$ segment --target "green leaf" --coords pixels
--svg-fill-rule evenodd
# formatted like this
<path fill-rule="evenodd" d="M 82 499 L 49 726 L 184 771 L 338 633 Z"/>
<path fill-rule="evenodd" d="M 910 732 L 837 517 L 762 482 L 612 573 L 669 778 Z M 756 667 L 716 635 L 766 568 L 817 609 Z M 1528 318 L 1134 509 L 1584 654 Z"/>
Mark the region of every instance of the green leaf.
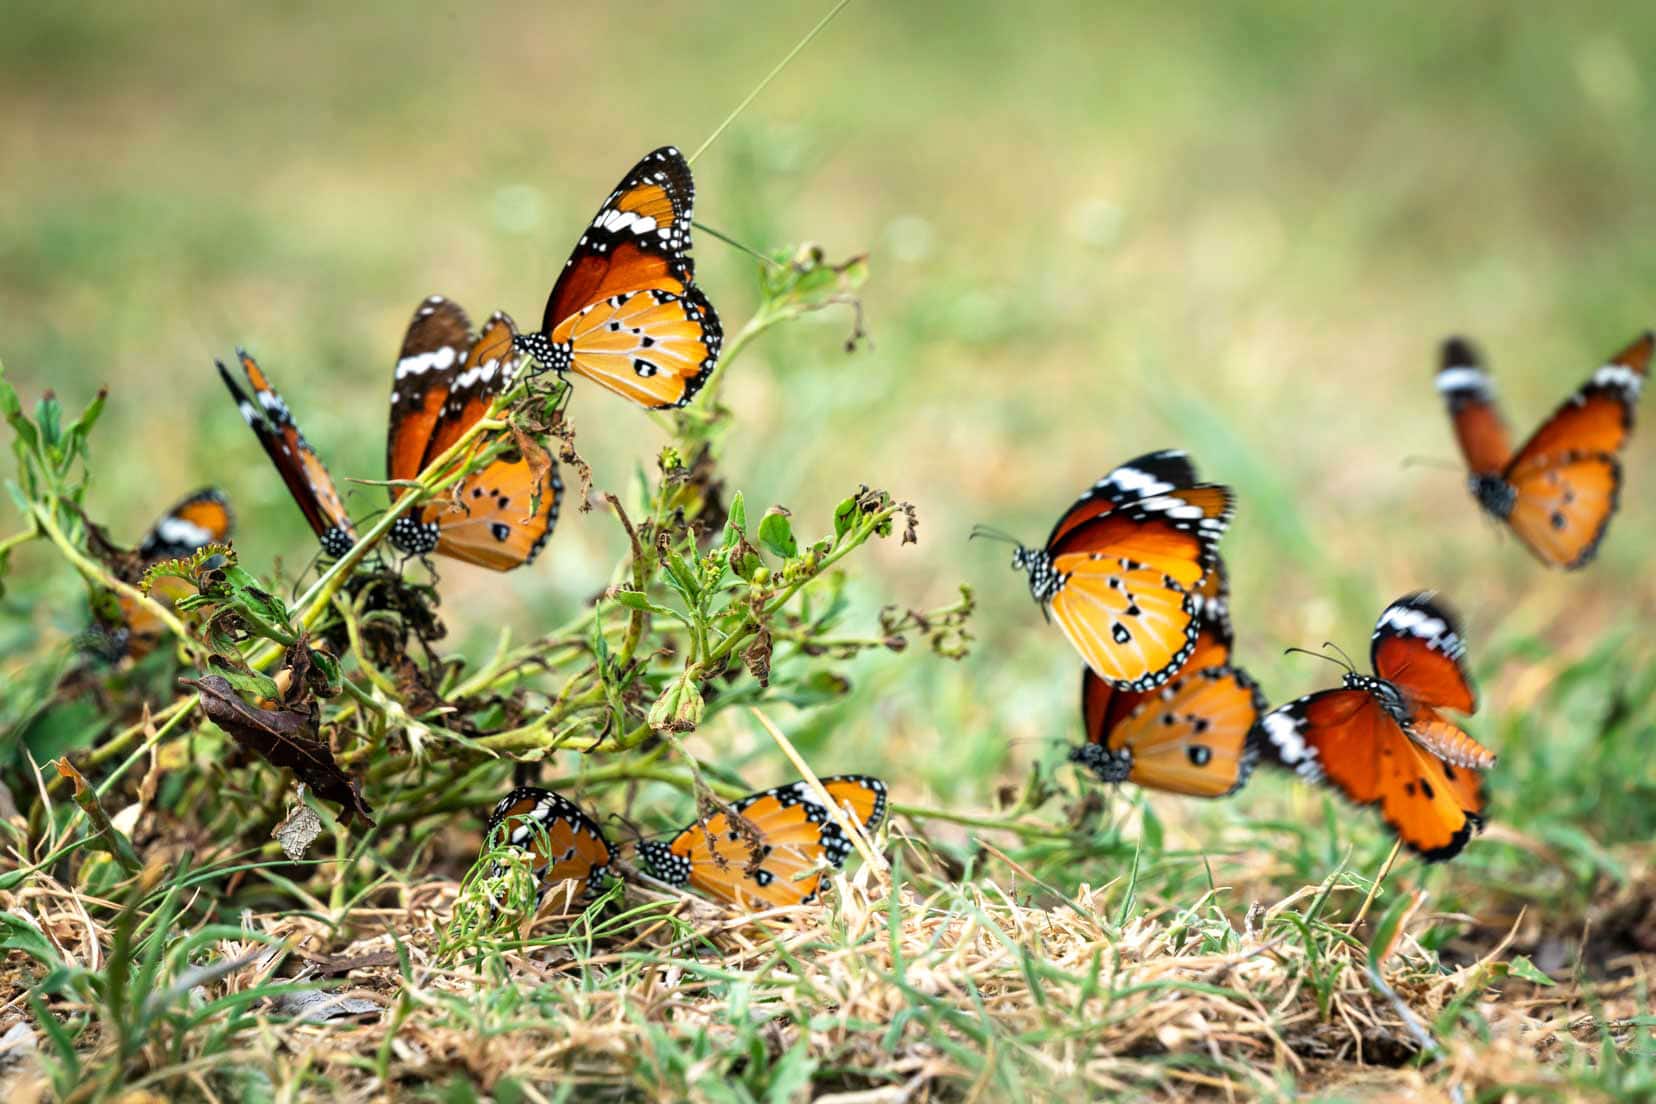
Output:
<path fill-rule="evenodd" d="M 762 544 L 773 553 L 784 558 L 792 557 L 798 553 L 798 544 L 792 531 L 787 512 L 780 507 L 772 507 L 761 520 L 758 531 L 758 535 Z"/>
<path fill-rule="evenodd" d="M 1539 985 L 1551 987 L 1557 983 L 1552 978 L 1535 966 L 1528 956 L 1518 955 L 1507 963 L 1508 972 L 1512 975 Z"/>
<path fill-rule="evenodd" d="M 673 609 L 651 601 L 645 593 L 633 590 L 614 590 L 610 596 L 616 603 L 626 608 L 684 620 L 682 615 Z"/>
<path fill-rule="evenodd" d="M 38 452 L 39 446 L 38 432 L 33 424 L 24 413 L 21 402 L 14 388 L 4 378 L 3 366 L 0 366 L 0 411 L 19 439 L 31 451 Z"/>
<path fill-rule="evenodd" d="M 58 457 L 58 447 L 62 439 L 61 424 L 62 407 L 53 393 L 49 392 L 37 402 L 35 420 L 39 429 L 41 443 L 55 464 Z"/>
<path fill-rule="evenodd" d="M 848 497 L 840 502 L 834 512 L 834 531 L 836 540 L 841 539 L 855 526 L 859 516 L 856 497 Z"/>
<path fill-rule="evenodd" d="M 0 950 L 19 950 L 49 969 L 64 965 L 53 945 L 30 920 L 10 912 L 0 913 Z"/>
<path fill-rule="evenodd" d="M 696 607 L 701 593 L 701 586 L 697 574 L 677 551 L 669 550 L 664 560 L 667 570 L 668 580 L 684 598 L 689 606 Z"/>
<path fill-rule="evenodd" d="M 741 491 L 735 491 L 728 508 L 723 543 L 725 547 L 730 547 L 745 533 L 747 525 L 744 496 Z"/>

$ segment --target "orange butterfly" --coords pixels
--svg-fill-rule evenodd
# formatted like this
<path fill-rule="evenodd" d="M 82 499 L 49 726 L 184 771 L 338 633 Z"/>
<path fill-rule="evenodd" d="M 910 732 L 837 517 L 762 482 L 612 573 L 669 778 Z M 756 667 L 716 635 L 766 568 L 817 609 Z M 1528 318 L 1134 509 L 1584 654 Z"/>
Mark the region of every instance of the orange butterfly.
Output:
<path fill-rule="evenodd" d="M 1623 447 L 1633 425 L 1634 411 L 1649 365 L 1656 336 L 1646 332 L 1600 368 L 1514 453 L 1497 407 L 1490 379 L 1473 348 L 1461 338 L 1446 341 L 1435 385 L 1446 401 L 1456 436 L 1469 468 L 1471 493 L 1486 512 L 1507 523 L 1541 563 L 1568 569 L 1580 568 L 1592 560 L 1617 507 L 1622 471 L 1615 455 Z"/>
<path fill-rule="evenodd" d="M 219 489 L 208 487 L 190 494 L 176 504 L 154 524 L 137 550 L 138 565 L 145 569 L 160 561 L 188 557 L 207 544 L 228 542 L 233 530 L 233 516 L 227 499 Z M 119 593 L 116 598 L 121 620 L 120 626 L 109 626 L 111 659 L 126 654 L 139 659 L 154 650 L 164 636 L 164 625 L 147 608 Z M 151 588 L 150 596 L 168 606 L 195 592 L 195 588 L 185 581 L 168 576 L 158 579 Z M 137 577 L 125 581 L 137 583 Z"/>
<path fill-rule="evenodd" d="M 800 781 L 744 797 L 731 806 L 747 824 L 734 826 L 723 812 L 689 825 L 668 842 L 644 841 L 638 851 L 659 879 L 677 887 L 688 886 L 744 910 L 810 903 L 817 899 L 823 865 L 842 867 L 853 845 L 807 783 Z M 839 809 L 869 833 L 881 822 L 887 806 L 886 788 L 881 781 L 867 776 L 847 775 L 820 779 Z"/>
<path fill-rule="evenodd" d="M 1087 668 L 1083 668 L 1082 717 L 1088 742 L 1072 750 L 1070 760 L 1087 766 L 1106 783 L 1132 782 L 1141 786 L 1190 796 L 1217 797 L 1232 794 L 1246 783 L 1258 754 L 1251 733 L 1267 705 L 1258 687 L 1244 671 L 1230 663 L 1233 634 L 1228 614 L 1228 593 L 1222 562 L 1217 560 L 1195 596 L 1198 632 L 1194 650 L 1177 675 L 1158 689 L 1135 692 L 1115 689 Z"/>
<path fill-rule="evenodd" d="M 395 367 L 387 445 L 387 476 L 393 480 L 412 480 L 486 414 L 493 400 L 513 383 L 518 367 L 514 324 L 506 314 L 496 311 L 479 335 L 473 336 L 467 314 L 453 301 L 434 294 L 419 305 L 410 323 Z M 453 497 L 431 501 L 394 521 L 389 538 L 398 549 L 411 556 L 434 553 L 503 572 L 532 562 L 553 532 L 564 488 L 551 455 L 537 444 L 534 458 L 507 453 L 463 481 Z M 393 501 L 407 490 L 396 488 Z"/>
<path fill-rule="evenodd" d="M 1028 572 L 1031 594 L 1077 649 L 1094 673 L 1118 690 L 1143 691 L 1160 685 L 1175 674 L 1192 654 L 1198 630 L 1194 595 L 1215 562 L 1217 542 L 1231 520 L 1233 498 L 1228 487 L 1197 482 L 1194 469 L 1185 453 L 1170 450 L 1146 454 L 1119 467 L 1098 481 L 1061 517 L 1042 548 L 1016 547 L 1012 567 Z M 979 527 L 978 534 L 999 535 Z"/>
<path fill-rule="evenodd" d="M 566 880 L 583 884 L 587 900 L 599 895 L 610 872 L 612 850 L 599 825 L 576 804 L 554 792 L 534 787 L 524 787 L 513 790 L 492 809 L 485 836 L 528 850 L 534 855 L 534 869 L 543 889 Z M 495 836 L 504 825 L 502 836 Z"/>
<path fill-rule="evenodd" d="M 559 374 L 571 371 L 648 408 L 669 408 L 687 405 L 712 373 L 722 342 L 722 329 L 713 307 L 693 282 L 693 263 L 689 256 L 694 187 L 689 166 L 676 148 L 666 146 L 645 156 L 623 179 L 581 236 L 549 296 L 540 331 L 515 338 L 516 347 Z"/>
<path fill-rule="evenodd" d="M 1462 662 L 1466 646 L 1453 614 L 1429 594 L 1413 594 L 1393 602 L 1380 616 L 1370 645 L 1374 677 L 1348 670 L 1343 687 L 1300 698 L 1267 714 L 1262 723 L 1262 746 L 1270 758 L 1311 782 L 1329 781 L 1359 805 L 1380 804 L 1381 815 L 1405 843 L 1429 862 L 1449 859 L 1459 853 L 1483 819 L 1480 772 L 1494 765 L 1495 755 L 1441 714 L 1443 708 L 1468 715 L 1476 710 L 1475 693 Z"/>
<path fill-rule="evenodd" d="M 299 431 L 285 402 L 251 356 L 238 347 L 237 356 L 252 392 L 252 398 L 240 387 L 222 361 L 215 361 L 219 374 L 235 400 L 244 420 L 256 435 L 319 540 L 324 554 L 335 558 L 345 555 L 356 543 L 356 532 L 327 468 Z"/>

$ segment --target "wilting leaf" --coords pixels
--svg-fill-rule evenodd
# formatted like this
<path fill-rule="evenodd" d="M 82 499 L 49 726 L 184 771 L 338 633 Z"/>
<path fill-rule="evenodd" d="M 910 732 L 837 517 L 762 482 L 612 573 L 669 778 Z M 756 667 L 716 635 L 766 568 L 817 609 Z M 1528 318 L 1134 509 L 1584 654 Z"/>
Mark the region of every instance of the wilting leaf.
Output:
<path fill-rule="evenodd" d="M 273 831 L 272 836 L 279 841 L 289 860 L 298 861 L 302 859 L 311 843 L 318 837 L 322 829 L 322 821 L 315 811 L 301 801 Z"/>
<path fill-rule="evenodd" d="M 60 776 L 71 781 L 74 787 L 73 798 L 86 815 L 93 829 L 92 846 L 110 853 L 128 873 L 136 873 L 143 867 L 128 838 L 113 824 L 101 805 L 96 792 L 65 756 L 57 760 L 55 766 Z"/>
<path fill-rule="evenodd" d="M 236 692 L 228 680 L 215 674 L 197 680 L 181 679 L 180 684 L 197 691 L 207 716 L 241 745 L 275 766 L 288 768 L 317 795 L 339 806 L 347 824 L 355 816 L 371 827 L 375 824 L 369 807 L 361 796 L 359 784 L 339 767 L 327 745 L 315 736 L 316 716 L 313 710 L 261 710 L 248 705 Z"/>

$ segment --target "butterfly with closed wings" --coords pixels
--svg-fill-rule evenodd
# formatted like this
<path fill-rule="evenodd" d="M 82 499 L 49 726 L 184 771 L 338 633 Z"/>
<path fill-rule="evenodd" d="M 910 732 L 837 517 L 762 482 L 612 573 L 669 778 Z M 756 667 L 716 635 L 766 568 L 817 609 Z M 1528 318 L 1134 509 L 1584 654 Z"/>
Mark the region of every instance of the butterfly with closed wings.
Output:
<path fill-rule="evenodd" d="M 1096 675 L 1115 689 L 1140 692 L 1162 685 L 1182 667 L 1194 649 L 1198 631 L 1195 594 L 1215 563 L 1217 544 L 1232 516 L 1233 500 L 1229 487 L 1198 482 L 1192 463 L 1183 452 L 1168 450 L 1147 454 L 1125 463 L 1096 482 L 1058 521 L 1043 547 L 1031 548 L 1018 544 L 1011 565 L 1028 573 L 1032 597 L 1063 632 Z M 1000 536 L 980 526 L 973 535 Z"/>
<path fill-rule="evenodd" d="M 1430 863 L 1458 855 L 1484 818 L 1480 773 L 1494 765 L 1495 755 L 1441 714 L 1444 709 L 1468 715 L 1476 711 L 1476 695 L 1464 665 L 1465 645 L 1459 625 L 1447 606 L 1430 594 L 1417 592 L 1394 601 L 1379 617 L 1371 642 L 1372 676 L 1348 669 L 1342 688 L 1310 694 L 1268 713 L 1262 721 L 1262 749 L 1269 760 L 1295 771 L 1304 781 L 1331 783 L 1358 805 L 1379 804 L 1382 817 L 1404 843 Z"/>
<path fill-rule="evenodd" d="M 562 374 L 572 372 L 648 408 L 678 408 L 690 402 L 712 373 L 722 345 L 722 330 L 715 310 L 694 282 L 690 252 L 694 186 L 689 166 L 677 149 L 663 146 L 639 161 L 611 194 L 578 241 L 549 296 L 539 332 L 518 335 L 514 343 L 546 369 Z"/>
<path fill-rule="evenodd" d="M 640 854 L 658 878 L 676 887 L 689 887 L 744 910 L 811 903 L 817 899 L 823 866 L 842 867 L 854 844 L 805 781 L 800 781 L 750 795 L 731 804 L 743 823 L 733 823 L 723 811 L 689 825 L 668 841 L 649 840 L 638 845 Z M 886 787 L 880 780 L 858 774 L 822 778 L 820 782 L 841 811 L 870 834 L 883 819 L 887 804 Z"/>
<path fill-rule="evenodd" d="M 493 807 L 485 837 L 529 851 L 533 857 L 533 869 L 542 891 L 564 881 L 573 881 L 582 887 L 582 895 L 589 900 L 600 894 L 610 873 L 613 852 L 599 825 L 575 803 L 554 792 L 536 787 L 523 787 L 514 790 Z"/>
<path fill-rule="evenodd" d="M 1258 755 L 1252 733 L 1266 705 L 1262 692 L 1246 672 L 1230 663 L 1233 637 L 1228 611 L 1228 588 L 1222 561 L 1217 560 L 1195 595 L 1197 630 L 1195 648 L 1176 676 L 1157 689 L 1142 691 L 1118 690 L 1084 666 L 1082 678 L 1082 719 L 1087 742 L 1072 750 L 1070 760 L 1087 767 L 1104 783 L 1131 782 L 1143 787 L 1189 796 L 1220 797 L 1234 793 L 1246 783 Z"/>
<path fill-rule="evenodd" d="M 222 361 L 215 361 L 220 375 L 248 426 L 252 429 L 318 539 L 324 554 L 335 559 L 345 555 L 356 543 L 357 535 L 328 469 L 303 437 L 288 407 L 253 357 L 239 347 L 236 353 L 252 395 L 245 392 Z"/>
<path fill-rule="evenodd" d="M 1470 470 L 1469 485 L 1474 498 L 1488 514 L 1506 523 L 1538 560 L 1547 565 L 1575 570 L 1592 561 L 1618 506 L 1622 472 L 1617 456 L 1631 432 L 1636 406 L 1656 342 L 1656 335 L 1647 332 L 1609 359 L 1515 453 L 1497 405 L 1490 378 L 1475 350 L 1462 338 L 1445 341 L 1435 385 L 1445 400 L 1459 446 Z"/>
<path fill-rule="evenodd" d="M 514 347 L 515 327 L 510 317 L 497 311 L 476 336 L 464 311 L 453 301 L 435 294 L 421 303 L 408 326 L 394 374 L 387 444 L 387 478 L 411 481 L 486 415 L 494 399 L 511 387 L 520 363 Z M 393 521 L 389 539 L 404 554 L 421 556 L 433 553 L 502 572 L 531 563 L 554 531 L 564 490 L 556 463 L 544 447 L 534 443 L 535 455 L 506 453 L 464 479 L 452 495 L 426 503 Z M 393 502 L 408 490 L 394 488 Z"/>

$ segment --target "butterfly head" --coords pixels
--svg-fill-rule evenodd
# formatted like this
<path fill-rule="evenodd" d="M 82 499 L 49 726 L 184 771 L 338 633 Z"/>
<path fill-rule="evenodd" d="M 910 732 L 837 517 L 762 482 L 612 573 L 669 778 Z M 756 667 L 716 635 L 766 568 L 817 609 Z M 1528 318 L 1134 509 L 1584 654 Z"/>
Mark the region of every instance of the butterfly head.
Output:
<path fill-rule="evenodd" d="M 1516 503 L 1517 493 L 1513 485 L 1496 472 L 1470 476 L 1469 483 L 1471 492 L 1481 507 L 1495 518 L 1504 520 L 1509 517 Z"/>

